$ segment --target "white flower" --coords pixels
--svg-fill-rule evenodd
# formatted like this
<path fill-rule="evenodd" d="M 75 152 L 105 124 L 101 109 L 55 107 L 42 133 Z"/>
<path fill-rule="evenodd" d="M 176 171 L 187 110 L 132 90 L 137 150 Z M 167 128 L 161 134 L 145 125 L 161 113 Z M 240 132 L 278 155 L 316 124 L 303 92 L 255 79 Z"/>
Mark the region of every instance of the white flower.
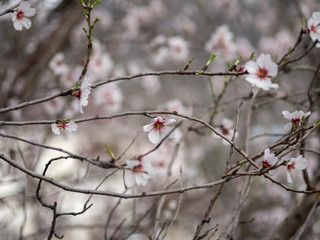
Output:
<path fill-rule="evenodd" d="M 283 111 L 282 113 L 285 118 L 291 121 L 285 125 L 284 128 L 284 129 L 288 131 L 292 129 L 292 130 L 296 130 L 300 125 L 301 127 L 302 121 L 303 123 L 302 118 L 304 118 L 310 115 L 312 113 L 309 111 L 306 113 L 300 110 L 301 111 L 296 111 L 292 113 L 291 113 L 287 111 Z"/>
<path fill-rule="evenodd" d="M 153 119 L 153 123 L 148 124 L 143 127 L 143 129 L 145 132 L 149 132 L 148 137 L 148 138 L 152 143 L 156 144 L 171 131 L 172 127 L 167 126 L 171 123 L 176 122 L 176 120 L 174 119 L 164 119 L 159 116 Z M 173 137 L 173 133 L 169 136 L 172 137 Z"/>
<path fill-rule="evenodd" d="M 88 104 L 88 97 L 91 91 L 91 84 L 88 77 L 85 77 L 81 85 L 80 90 L 79 90 L 72 92 L 73 93 L 71 94 L 79 99 L 80 109 L 80 113 L 84 113 L 82 107 L 83 106 L 87 106 Z"/>
<path fill-rule="evenodd" d="M 128 187 L 129 187 L 133 186 L 136 182 L 137 185 L 146 185 L 149 179 L 153 177 L 155 170 L 152 166 L 150 159 L 141 158 L 137 159 L 126 160 L 127 167 L 130 168 L 130 171 L 127 171 L 125 175 L 125 182 Z"/>
<path fill-rule="evenodd" d="M 175 36 L 168 39 L 169 52 L 171 57 L 173 60 L 178 62 L 185 61 L 188 59 L 189 54 L 189 50 L 188 43 L 186 40 L 179 36 Z"/>
<path fill-rule="evenodd" d="M 234 130 L 233 128 L 234 122 L 231 120 L 227 118 L 223 118 L 221 124 L 222 125 L 220 130 L 217 131 L 222 135 L 226 137 L 226 138 L 231 140 L 233 135 Z M 225 145 L 230 144 L 224 139 L 222 139 L 223 144 Z M 214 138 L 221 138 L 221 137 L 215 134 L 213 134 Z M 237 136 L 236 134 L 235 138 Z"/>
<path fill-rule="evenodd" d="M 264 168 L 268 168 L 273 166 L 278 162 L 278 158 L 276 157 L 274 153 L 270 153 L 270 149 L 268 147 L 264 152 L 264 156 L 262 161 L 261 164 Z M 276 177 L 278 174 L 279 172 L 277 167 L 276 169 L 269 170 L 269 174 L 274 177 Z"/>
<path fill-rule="evenodd" d="M 290 183 L 292 183 L 292 179 L 290 173 L 293 170 L 302 170 L 306 169 L 308 165 L 308 161 L 300 155 L 296 158 L 292 158 L 288 161 L 286 165 L 287 171 L 287 181 Z"/>
<path fill-rule="evenodd" d="M 64 62 L 64 54 L 62 53 L 58 53 L 54 55 L 54 56 L 49 63 L 50 70 L 51 69 L 54 73 L 54 74 L 60 76 L 58 75 L 63 75 L 67 74 L 69 70 L 67 65 Z"/>
<path fill-rule="evenodd" d="M 13 24 L 15 29 L 21 31 L 24 26 L 27 30 L 28 29 L 31 27 L 31 20 L 26 17 L 29 17 L 34 16 L 36 12 L 36 9 L 32 8 L 30 8 L 30 4 L 27 2 L 24 1 L 20 3 L 20 4 L 16 9 L 15 7 L 13 14 L 12 13 L 12 18 Z"/>
<path fill-rule="evenodd" d="M 58 121 L 57 123 L 53 123 L 51 126 L 52 131 L 57 135 L 60 135 L 60 131 L 61 129 L 71 131 L 69 132 L 76 131 L 77 131 L 78 126 L 77 125 L 75 122 L 66 120 L 61 120 L 63 121 Z"/>
<path fill-rule="evenodd" d="M 256 62 L 252 61 L 249 61 L 249 62 L 245 64 L 245 69 L 250 73 L 244 78 L 254 87 L 261 88 L 266 91 L 270 90 L 270 88 L 275 88 L 276 90 L 279 86 L 278 84 L 274 84 L 271 82 L 271 78 L 276 76 L 278 72 L 278 68 L 277 64 L 272 61 L 271 58 L 270 54 L 261 54 L 258 58 Z"/>
<path fill-rule="evenodd" d="M 320 41 L 320 12 L 315 12 L 312 14 L 312 18 L 309 19 L 307 25 L 309 33 L 310 31 L 310 36 L 313 42 L 314 41 Z M 316 47 L 320 47 L 320 43 L 318 43 L 317 42 Z"/>

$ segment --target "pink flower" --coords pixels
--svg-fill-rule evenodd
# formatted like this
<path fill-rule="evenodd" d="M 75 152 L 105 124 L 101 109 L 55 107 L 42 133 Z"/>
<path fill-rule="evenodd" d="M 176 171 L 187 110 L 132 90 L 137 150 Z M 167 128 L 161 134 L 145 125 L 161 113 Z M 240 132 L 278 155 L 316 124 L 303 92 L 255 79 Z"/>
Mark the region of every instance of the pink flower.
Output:
<path fill-rule="evenodd" d="M 91 91 L 91 84 L 88 77 L 85 77 L 81 85 L 80 90 L 74 91 L 73 90 L 72 95 L 78 98 L 79 99 L 80 109 L 80 113 L 84 113 L 82 107 L 83 106 L 87 106 L 88 104 L 88 97 Z"/>
<path fill-rule="evenodd" d="M 264 156 L 262 161 L 261 164 L 264 168 L 268 168 L 273 166 L 278 162 L 278 158 L 274 155 L 276 154 L 270 153 L 270 148 L 266 148 L 264 152 Z M 269 173 L 271 176 L 276 177 L 278 174 L 279 172 L 277 167 L 276 169 L 270 170 Z"/>
<path fill-rule="evenodd" d="M 99 88 L 95 94 L 94 97 L 95 104 L 102 105 L 107 112 L 116 112 L 120 110 L 122 106 L 123 98 L 123 94 L 121 89 L 118 85 L 117 83 L 111 83 L 107 85 Z"/>
<path fill-rule="evenodd" d="M 221 57 L 225 59 L 232 59 L 235 55 L 237 49 L 236 45 L 233 40 L 233 33 L 228 29 L 230 28 L 226 25 L 221 25 L 223 26 L 218 27 L 216 31 L 212 34 L 210 39 L 206 42 L 205 46 L 205 50 L 211 54 L 212 54 L 212 52 L 216 53 Z"/>
<path fill-rule="evenodd" d="M 231 140 L 233 135 L 234 130 L 233 128 L 234 122 L 231 120 L 227 118 L 223 118 L 221 124 L 222 125 L 220 130 L 218 130 L 218 132 L 227 138 Z M 221 139 L 224 140 L 221 142 L 225 145 L 229 144 L 225 139 Z M 214 133 L 214 138 L 221 138 L 221 137 L 215 134 Z"/>
<path fill-rule="evenodd" d="M 309 33 L 310 31 L 310 36 L 313 42 L 314 41 L 320 41 L 320 12 L 315 12 L 312 14 L 312 18 L 309 19 L 307 25 Z M 318 43 L 317 42 L 316 47 L 320 47 L 320 43 Z"/>
<path fill-rule="evenodd" d="M 292 113 L 291 113 L 287 111 L 283 111 L 282 113 L 285 118 L 291 121 L 285 125 L 284 128 L 284 129 L 289 131 L 290 130 L 296 130 L 298 127 L 302 125 L 303 121 L 303 119 L 311 114 L 311 112 L 309 111 L 306 113 L 300 110 L 301 111 L 296 111 Z"/>
<path fill-rule="evenodd" d="M 300 155 L 296 158 L 292 158 L 288 161 L 286 165 L 287 171 L 287 181 L 290 183 L 292 183 L 292 179 L 290 173 L 293 170 L 302 170 L 306 169 L 308 165 L 308 161 Z"/>
<path fill-rule="evenodd" d="M 31 20 L 26 17 L 29 17 L 34 16 L 36 12 L 36 9 L 32 8 L 30 8 L 30 4 L 27 2 L 24 1 L 20 3 L 20 5 L 16 8 L 15 8 L 13 13 L 12 15 L 12 19 L 14 27 L 16 30 L 21 31 L 24 26 L 27 30 L 28 29 L 31 27 Z"/>
<path fill-rule="evenodd" d="M 271 78 L 276 76 L 278 72 L 278 68 L 277 64 L 272 61 L 271 58 L 270 54 L 261 54 L 258 58 L 256 62 L 252 61 L 247 62 L 245 65 L 246 70 L 250 73 L 246 76 L 246 80 L 254 87 L 261 88 L 266 91 L 270 90 L 270 88 L 275 88 L 276 90 L 279 86 L 278 84 L 274 84 L 271 82 Z"/>
<path fill-rule="evenodd" d="M 68 73 L 68 67 L 64 62 L 64 54 L 62 53 L 58 53 L 54 55 L 54 56 L 49 63 L 49 66 L 54 73 L 54 74 L 59 76 L 60 75 L 64 75 Z"/>
<path fill-rule="evenodd" d="M 177 120 L 173 119 L 164 119 L 159 116 L 153 119 L 153 123 L 148 124 L 143 127 L 143 129 L 145 132 L 149 132 L 148 135 L 148 137 L 149 141 L 155 144 L 156 144 L 171 131 L 172 127 L 167 126 Z M 174 137 L 172 133 L 170 137 Z"/>
<path fill-rule="evenodd" d="M 128 187 L 129 187 L 133 186 L 136 182 L 137 185 L 146 185 L 149 179 L 153 177 L 155 170 L 152 166 L 152 165 L 149 159 L 140 158 L 136 159 L 126 160 L 127 167 L 131 169 L 125 173 L 125 182 Z"/>
<path fill-rule="evenodd" d="M 146 76 L 142 78 L 142 82 L 141 83 L 142 87 L 146 90 L 147 94 L 152 96 L 153 95 L 157 93 L 161 88 L 161 84 L 158 76 L 149 75 L 151 76 Z"/>
<path fill-rule="evenodd" d="M 76 123 L 70 120 L 66 119 L 67 120 L 58 121 L 57 123 L 53 123 L 51 126 L 52 131 L 57 135 L 60 135 L 60 131 L 61 129 L 66 130 L 71 132 L 73 131 L 77 131 L 78 126 L 77 125 Z"/>
<path fill-rule="evenodd" d="M 179 36 L 175 36 L 168 39 L 169 52 L 172 59 L 175 61 L 179 62 L 188 60 L 189 52 L 188 42 L 186 40 Z"/>

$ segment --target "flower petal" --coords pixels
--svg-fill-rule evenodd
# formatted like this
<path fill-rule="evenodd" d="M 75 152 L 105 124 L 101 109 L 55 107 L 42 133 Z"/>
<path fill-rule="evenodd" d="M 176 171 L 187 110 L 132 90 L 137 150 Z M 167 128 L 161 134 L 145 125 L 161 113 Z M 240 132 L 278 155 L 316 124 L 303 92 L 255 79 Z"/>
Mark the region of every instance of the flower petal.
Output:
<path fill-rule="evenodd" d="M 296 157 L 296 162 L 295 169 L 298 170 L 303 170 L 307 168 L 308 164 L 308 160 L 304 158 L 300 155 L 300 157 L 299 155 L 297 159 Z"/>
<path fill-rule="evenodd" d="M 249 61 L 249 62 L 245 64 L 245 69 L 251 74 L 256 74 L 259 68 L 258 64 L 257 63 L 253 61 Z"/>
<path fill-rule="evenodd" d="M 157 144 L 160 140 L 160 136 L 158 131 L 150 131 L 148 135 L 148 137 L 149 141 L 155 144 Z"/>
<path fill-rule="evenodd" d="M 287 181 L 290 183 L 292 183 L 292 179 L 290 174 L 288 170 L 287 173 Z"/>
<path fill-rule="evenodd" d="M 134 174 L 136 174 L 131 171 L 126 171 L 124 177 L 125 183 L 127 187 L 132 187 L 134 184 Z"/>
<path fill-rule="evenodd" d="M 150 132 L 153 128 L 153 123 L 149 124 L 148 124 L 143 127 L 144 132 Z"/>
<path fill-rule="evenodd" d="M 71 131 L 77 131 L 78 127 L 78 126 L 75 122 L 71 121 L 68 123 L 67 122 L 67 126 L 66 130 Z"/>
<path fill-rule="evenodd" d="M 52 125 L 51 123 L 51 128 L 54 134 L 59 135 L 60 135 L 60 131 L 57 125 L 58 124 L 53 123 Z"/>

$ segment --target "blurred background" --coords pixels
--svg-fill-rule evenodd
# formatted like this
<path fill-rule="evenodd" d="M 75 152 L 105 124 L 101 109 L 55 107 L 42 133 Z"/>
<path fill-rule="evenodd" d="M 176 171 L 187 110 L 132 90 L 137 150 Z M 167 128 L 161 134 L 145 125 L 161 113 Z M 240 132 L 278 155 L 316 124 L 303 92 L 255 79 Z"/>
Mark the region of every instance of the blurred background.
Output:
<path fill-rule="evenodd" d="M 128 76 L 140 73 L 183 69 L 192 57 L 194 58 L 188 70 L 201 70 L 214 51 L 217 56 L 209 66 L 208 72 L 225 72 L 241 56 L 240 67 L 249 61 L 252 53 L 257 57 L 262 53 L 270 53 L 275 63 L 294 45 L 299 35 L 302 18 L 309 19 L 314 11 L 319 11 L 319 1 L 229 0 L 103 0 L 92 10 L 91 19 L 100 18 L 94 29 L 93 51 L 87 74 L 92 84 L 119 76 Z M 167 74 L 159 76 L 152 75 L 128 80 L 121 80 L 92 89 L 88 106 L 84 107 L 84 115 L 80 114 L 78 100 L 70 96 L 57 98 L 47 102 L 2 114 L 0 120 L 16 122 L 46 120 L 78 119 L 97 115 L 110 116 L 124 112 L 160 110 L 176 111 L 184 115 L 197 117 L 220 127 L 223 117 L 235 121 L 240 101 L 244 103 L 240 110 L 236 143 L 243 149 L 245 129 L 251 86 L 243 77 L 219 77 L 176 75 Z M 30 1 L 31 6 L 37 10 L 36 15 L 30 18 L 33 26 L 28 30 L 15 31 L 10 14 L 0 16 L 0 108 L 6 107 L 51 95 L 75 86 L 83 67 L 87 50 L 87 38 L 82 28 L 87 26 L 80 4 L 77 0 L 50 0 Z M 160 198 L 123 199 L 101 196 L 93 196 L 90 201 L 93 205 L 89 210 L 79 216 L 67 216 L 58 218 L 55 231 L 66 239 L 146 239 L 164 226 L 165 239 L 192 239 L 197 226 L 201 221 L 216 188 L 187 191 L 180 200 L 180 194 L 169 195 L 162 199 L 163 203 L 160 215 L 156 213 Z M 224 172 L 230 148 L 220 139 L 212 137 L 212 132 L 191 121 L 184 120 L 182 126 L 177 129 L 173 139 L 169 139 L 156 151 L 149 156 L 160 172 L 144 186 L 136 186 L 125 193 L 135 193 L 161 190 L 176 180 L 180 181 L 180 166 L 184 186 L 213 182 L 220 179 Z M 0 131 L 34 142 L 56 147 L 94 159 L 98 157 L 105 162 L 111 157 L 104 151 L 107 144 L 117 157 L 124 153 L 119 163 L 152 149 L 154 145 L 149 142 L 143 127 L 152 120 L 140 114 L 107 120 L 81 122 L 77 132 L 63 132 L 58 137 L 52 133 L 50 125 L 0 126 Z M 282 115 L 282 111 L 307 110 L 308 105 L 306 92 L 317 65 L 319 50 L 315 48 L 310 54 L 278 75 L 274 81 L 280 85 L 279 89 L 260 94 L 254 103 L 249 138 L 250 154 L 257 153 L 281 138 L 286 133 L 282 127 L 288 122 Z M 4 162 L 0 162 L 0 239 L 46 239 L 51 227 L 52 211 L 42 207 L 34 195 L 39 181 L 28 176 Z M 247 200 L 241 213 L 237 234 L 238 239 L 265 239 L 285 217 L 301 195 L 286 191 L 262 177 L 256 177 Z M 114 169 L 102 169 L 81 161 L 70 159 L 63 159 L 52 163 L 46 175 L 66 185 L 80 188 L 95 189 Z M 9 139 L 1 138 L 0 151 L 30 170 L 42 174 L 45 164 L 51 159 L 62 155 L 58 152 Z M 222 233 L 231 220 L 238 207 L 239 194 L 245 178 L 240 178 L 225 185 L 213 211 L 208 229 L 218 224 L 216 236 Z M 41 192 L 42 199 L 51 204 L 57 202 L 59 212 L 80 212 L 89 196 L 65 191 L 44 183 Z M 122 171 L 116 171 L 98 189 L 121 193 L 125 191 Z M 318 239 L 320 235 L 319 209 L 305 232 L 304 239 Z M 307 152 L 305 156 L 309 161 L 308 172 L 312 178 L 318 169 L 319 155 Z M 306 144 L 309 149 L 319 150 L 319 132 L 309 138 Z M 295 54 L 300 55 L 313 43 L 306 34 Z M 295 180 L 291 187 L 305 189 L 300 172 L 292 176 Z M 14 5 L 19 1 L 0 0 L 0 12 Z M 313 123 L 319 118 L 319 104 L 308 122 Z M 232 157 L 232 163 L 243 159 L 235 152 Z M 286 172 L 282 171 L 277 179 L 286 182 Z M 253 137 L 265 133 L 274 135 Z M 173 218 L 173 226 L 166 230 Z M 153 227 L 159 219 L 159 228 Z M 181 119 L 174 116 L 163 116 L 169 118 Z M 219 103 L 213 101 L 220 95 Z M 172 186 L 178 188 L 179 182 Z M 174 217 L 178 208 L 179 214 Z"/>

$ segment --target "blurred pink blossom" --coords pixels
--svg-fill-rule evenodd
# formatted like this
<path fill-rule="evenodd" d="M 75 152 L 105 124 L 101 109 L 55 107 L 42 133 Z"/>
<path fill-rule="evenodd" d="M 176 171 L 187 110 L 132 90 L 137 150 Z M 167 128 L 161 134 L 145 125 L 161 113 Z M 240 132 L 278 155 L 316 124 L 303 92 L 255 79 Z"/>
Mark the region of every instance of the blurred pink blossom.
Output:
<path fill-rule="evenodd" d="M 233 121 L 227 118 L 223 118 L 221 124 L 222 125 L 220 129 L 218 129 L 218 132 L 222 135 L 226 137 L 227 139 L 231 140 L 233 135 L 234 129 L 233 130 L 234 123 Z M 229 143 L 224 139 L 223 139 L 219 136 L 215 134 L 213 134 L 214 139 L 215 138 L 218 138 L 224 140 L 221 142 L 225 145 L 228 145 Z M 237 136 L 238 135 L 234 136 L 237 137 Z"/>
<path fill-rule="evenodd" d="M 64 59 L 64 54 L 60 52 L 56 54 L 55 54 L 49 63 L 49 66 L 52 71 L 53 71 L 55 75 L 59 75 L 58 76 L 67 74 L 69 70 L 68 66 L 65 64 Z"/>
<path fill-rule="evenodd" d="M 168 39 L 169 53 L 171 57 L 174 61 L 179 62 L 187 61 L 189 56 L 189 48 L 188 43 L 186 40 L 179 36 L 173 36 L 175 37 L 171 37 Z"/>
<path fill-rule="evenodd" d="M 220 57 L 226 59 L 226 60 L 231 59 L 235 56 L 237 48 L 233 40 L 233 33 L 228 29 L 230 28 L 226 25 L 221 25 L 223 26 L 218 27 L 215 32 L 211 35 L 211 38 L 207 41 L 205 45 L 205 49 L 208 53 L 212 54 L 213 51 L 216 54 Z"/>
<path fill-rule="evenodd" d="M 115 83 L 111 83 L 104 86 L 98 88 L 94 95 L 94 100 L 96 104 L 100 105 L 104 106 L 103 107 L 106 111 L 111 113 L 119 111 L 121 109 L 123 100 L 123 94 L 121 88 Z"/>

